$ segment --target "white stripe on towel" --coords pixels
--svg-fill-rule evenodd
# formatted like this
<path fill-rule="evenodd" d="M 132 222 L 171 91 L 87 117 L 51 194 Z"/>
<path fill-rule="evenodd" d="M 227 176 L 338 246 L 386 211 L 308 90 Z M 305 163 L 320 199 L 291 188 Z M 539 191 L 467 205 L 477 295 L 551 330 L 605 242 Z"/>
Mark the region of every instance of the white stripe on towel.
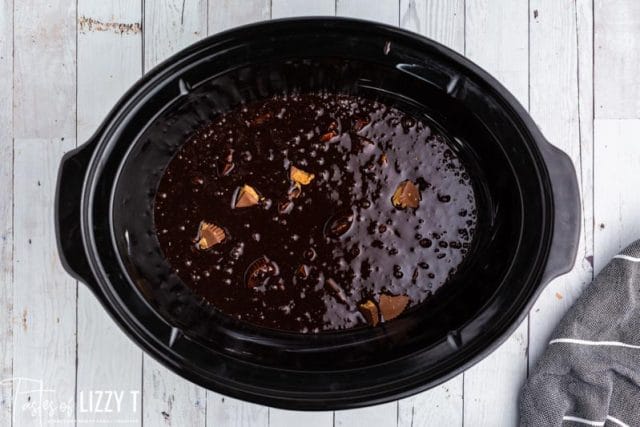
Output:
<path fill-rule="evenodd" d="M 626 255 L 618 254 L 620 255 L 616 255 L 612 258 L 617 259 L 621 259 L 633 262 L 640 262 L 640 258 L 630 256 Z"/>
<path fill-rule="evenodd" d="M 636 349 L 640 349 L 640 345 L 634 345 L 616 341 L 594 341 L 578 339 L 568 338 L 558 338 L 550 341 L 549 344 L 564 343 L 568 343 L 585 345 L 592 346 L 613 346 L 629 348 Z"/>
<path fill-rule="evenodd" d="M 595 421 L 577 417 L 571 416 L 563 416 L 563 421 L 570 421 L 579 423 L 592 426 L 597 426 L 602 427 L 605 425 L 605 421 Z"/>
<path fill-rule="evenodd" d="M 605 425 L 606 421 L 595 421 L 573 416 L 563 416 L 563 421 L 570 421 L 592 426 L 597 426 L 601 427 Z M 606 419 L 622 427 L 630 427 L 629 425 L 614 417 L 609 415 L 607 415 Z"/>
<path fill-rule="evenodd" d="M 607 420 L 611 421 L 616 424 L 622 427 L 630 427 L 629 425 L 618 419 L 612 416 L 608 415 L 607 418 Z"/>

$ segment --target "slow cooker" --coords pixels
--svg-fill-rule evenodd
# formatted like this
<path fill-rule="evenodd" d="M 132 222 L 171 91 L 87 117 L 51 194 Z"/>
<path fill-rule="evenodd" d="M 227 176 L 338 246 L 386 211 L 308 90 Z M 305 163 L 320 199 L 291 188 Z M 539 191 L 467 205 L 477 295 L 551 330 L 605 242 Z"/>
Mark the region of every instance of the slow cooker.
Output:
<path fill-rule="evenodd" d="M 470 367 L 500 345 L 522 321 L 547 282 L 572 268 L 578 244 L 580 215 L 579 189 L 571 158 L 547 142 L 526 111 L 500 83 L 466 58 L 431 40 L 391 26 L 352 19 L 304 18 L 273 21 L 244 26 L 209 37 L 183 50 L 150 71 L 123 96 L 90 139 L 62 159 L 57 186 L 56 222 L 59 251 L 66 270 L 91 289 L 111 317 L 142 349 L 179 375 L 211 390 L 256 403 L 291 409 L 314 410 L 341 409 L 381 403 L 427 390 Z M 437 126 L 469 168 L 483 214 L 479 218 L 474 246 L 464 267 L 426 305 L 382 326 L 316 334 L 300 334 L 259 327 L 228 316 L 203 303 L 173 272 L 162 256 L 153 226 L 153 200 L 165 167 L 190 134 L 217 116 L 240 104 L 288 92 L 311 92 L 320 90 L 374 98 L 421 117 Z"/>

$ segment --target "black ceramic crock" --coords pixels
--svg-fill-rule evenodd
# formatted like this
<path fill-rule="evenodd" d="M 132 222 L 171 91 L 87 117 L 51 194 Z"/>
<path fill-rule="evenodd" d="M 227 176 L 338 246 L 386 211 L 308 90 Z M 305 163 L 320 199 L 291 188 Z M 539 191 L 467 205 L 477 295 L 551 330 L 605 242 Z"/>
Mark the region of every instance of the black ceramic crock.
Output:
<path fill-rule="evenodd" d="M 388 25 L 348 19 L 308 18 L 274 21 L 241 27 L 208 38 L 181 51 L 145 75 L 121 99 L 89 141 L 64 157 L 60 168 L 56 200 L 56 225 L 60 255 L 67 271 L 90 288 L 117 324 L 146 352 L 183 377 L 212 390 L 252 402 L 291 409 L 320 410 L 359 407 L 401 398 L 437 385 L 479 361 L 504 341 L 523 319 L 548 281 L 572 268 L 578 243 L 580 202 L 575 171 L 568 156 L 547 142 L 521 105 L 500 83 L 467 59 L 433 41 Z M 163 260 L 153 228 L 153 198 L 164 168 L 188 135 L 220 113 L 245 102 L 285 92 L 322 90 L 372 97 L 416 115 L 439 129 L 470 170 L 479 206 L 479 220 L 473 246 L 462 269 L 428 303 L 398 319 L 378 327 L 308 335 L 265 329 L 225 316 L 191 293 Z"/>

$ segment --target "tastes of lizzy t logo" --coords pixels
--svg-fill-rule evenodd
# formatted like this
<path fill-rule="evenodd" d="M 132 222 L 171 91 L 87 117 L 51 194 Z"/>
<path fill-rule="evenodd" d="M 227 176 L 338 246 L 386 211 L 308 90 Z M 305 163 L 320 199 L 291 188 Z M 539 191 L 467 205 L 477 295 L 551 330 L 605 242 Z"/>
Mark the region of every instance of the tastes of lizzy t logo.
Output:
<path fill-rule="evenodd" d="M 0 397 L 5 397 L 5 401 L 12 400 L 12 419 L 14 424 L 23 423 L 30 425 L 43 426 L 53 424 L 61 424 L 65 425 L 77 423 L 90 424 L 118 424 L 137 423 L 139 419 L 137 415 L 140 394 L 139 390 L 77 390 L 77 400 L 73 396 L 60 396 L 55 389 L 45 387 L 43 380 L 21 377 L 15 377 L 0 381 Z"/>

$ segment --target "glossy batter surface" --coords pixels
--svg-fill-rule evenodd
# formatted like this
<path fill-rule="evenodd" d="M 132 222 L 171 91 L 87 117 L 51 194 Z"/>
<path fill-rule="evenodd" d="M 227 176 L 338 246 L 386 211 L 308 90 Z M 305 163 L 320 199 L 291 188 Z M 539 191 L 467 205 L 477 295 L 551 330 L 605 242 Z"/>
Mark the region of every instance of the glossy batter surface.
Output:
<path fill-rule="evenodd" d="M 463 259 L 473 238 L 476 216 L 474 192 L 466 170 L 442 137 L 421 121 L 375 101 L 346 95 L 306 94 L 257 101 L 230 111 L 190 137 L 167 167 L 157 192 L 154 210 L 156 230 L 163 253 L 184 283 L 224 313 L 262 326 L 305 333 L 348 328 L 366 324 L 374 326 L 399 316 L 425 300 L 444 284 Z"/>

